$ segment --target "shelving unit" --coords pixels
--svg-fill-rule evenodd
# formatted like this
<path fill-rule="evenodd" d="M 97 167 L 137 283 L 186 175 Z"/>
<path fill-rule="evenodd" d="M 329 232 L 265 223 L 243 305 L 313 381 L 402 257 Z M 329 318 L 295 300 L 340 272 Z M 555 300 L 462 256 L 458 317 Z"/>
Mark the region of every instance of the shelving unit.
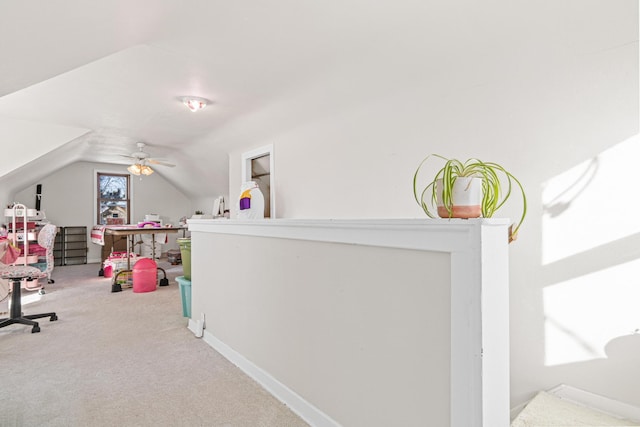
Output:
<path fill-rule="evenodd" d="M 87 226 L 69 226 L 67 227 L 62 227 L 61 236 L 62 234 L 62 265 L 70 265 L 87 264 L 87 253 L 88 249 L 87 244 Z"/>
<path fill-rule="evenodd" d="M 4 211 L 8 223 L 8 232 L 7 236 L 14 246 L 21 248 L 21 255 L 15 260 L 14 265 L 24 265 L 33 264 L 38 262 L 38 255 L 29 254 L 29 243 L 37 243 L 37 237 L 36 222 L 31 220 L 37 217 L 37 211 L 34 209 L 27 209 L 24 205 L 18 204 L 11 208 L 9 208 Z"/>
<path fill-rule="evenodd" d="M 55 238 L 53 251 L 54 255 L 54 266 L 63 266 L 63 228 L 59 227 Z"/>

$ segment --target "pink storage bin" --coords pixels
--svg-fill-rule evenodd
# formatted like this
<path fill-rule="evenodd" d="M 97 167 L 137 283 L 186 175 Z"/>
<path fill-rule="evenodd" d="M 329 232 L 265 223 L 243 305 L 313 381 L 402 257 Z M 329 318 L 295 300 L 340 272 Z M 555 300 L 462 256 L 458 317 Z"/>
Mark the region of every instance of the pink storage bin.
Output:
<path fill-rule="evenodd" d="M 133 268 L 133 293 L 141 293 L 155 291 L 157 284 L 157 265 L 155 261 L 149 258 L 140 258 L 135 264 Z"/>

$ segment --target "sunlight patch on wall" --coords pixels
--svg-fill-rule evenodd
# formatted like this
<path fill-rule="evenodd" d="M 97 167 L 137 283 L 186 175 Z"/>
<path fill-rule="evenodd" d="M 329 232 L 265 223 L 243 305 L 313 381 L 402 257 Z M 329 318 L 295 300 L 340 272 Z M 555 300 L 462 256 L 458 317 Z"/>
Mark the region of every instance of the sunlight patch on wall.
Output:
<path fill-rule="evenodd" d="M 549 366 L 589 360 L 606 357 L 605 345 L 615 338 L 631 334 L 640 329 L 640 259 L 579 277 L 545 288 L 543 294 L 545 317 L 545 364 Z"/>
<path fill-rule="evenodd" d="M 638 160 L 640 156 L 640 139 L 637 135 L 605 151 L 593 159 L 586 161 L 551 179 L 543 185 L 542 198 L 543 207 L 542 230 L 542 265 L 548 264 L 633 234 L 640 232 L 640 224 L 635 213 L 640 212 L 640 199 L 638 195 L 638 182 L 631 176 L 639 167 Z"/>

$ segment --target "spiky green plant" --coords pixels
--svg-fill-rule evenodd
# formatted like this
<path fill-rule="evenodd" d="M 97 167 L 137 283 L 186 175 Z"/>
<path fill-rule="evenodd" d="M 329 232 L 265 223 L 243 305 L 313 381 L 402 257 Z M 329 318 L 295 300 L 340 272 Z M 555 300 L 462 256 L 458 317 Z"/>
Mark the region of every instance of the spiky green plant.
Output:
<path fill-rule="evenodd" d="M 431 211 L 430 206 L 436 206 L 438 193 L 437 182 L 442 179 L 442 204 L 452 218 L 454 201 L 452 199 L 453 185 L 458 177 L 477 177 L 482 179 L 482 188 L 483 196 L 481 204 L 482 217 L 491 218 L 497 210 L 501 208 L 511 195 L 513 183 L 517 185 L 521 192 L 523 203 L 522 214 L 517 224 L 510 230 L 510 240 L 515 240 L 526 215 L 527 209 L 526 195 L 522 185 L 515 177 L 502 166 L 493 162 L 484 162 L 475 158 L 469 159 L 464 163 L 456 159 L 449 159 L 437 154 L 431 154 L 421 161 L 414 174 L 413 181 L 413 188 L 415 200 L 430 218 L 438 217 Z M 432 181 L 420 190 L 418 186 L 418 175 L 428 159 L 433 157 L 438 158 L 445 162 L 444 166 L 438 171 Z"/>

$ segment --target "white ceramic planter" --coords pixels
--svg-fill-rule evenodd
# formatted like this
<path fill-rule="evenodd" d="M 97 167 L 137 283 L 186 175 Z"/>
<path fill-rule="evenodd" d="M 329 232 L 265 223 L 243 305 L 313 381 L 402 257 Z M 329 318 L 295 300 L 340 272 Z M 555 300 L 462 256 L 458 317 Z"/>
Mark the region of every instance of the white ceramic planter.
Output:
<path fill-rule="evenodd" d="M 477 218 L 481 216 L 482 210 L 481 206 L 482 196 L 482 179 L 474 177 L 458 177 L 454 183 L 452 197 L 453 204 L 451 214 L 442 203 L 442 189 L 443 187 L 442 180 L 437 180 L 437 209 L 438 215 L 442 218 Z"/>

